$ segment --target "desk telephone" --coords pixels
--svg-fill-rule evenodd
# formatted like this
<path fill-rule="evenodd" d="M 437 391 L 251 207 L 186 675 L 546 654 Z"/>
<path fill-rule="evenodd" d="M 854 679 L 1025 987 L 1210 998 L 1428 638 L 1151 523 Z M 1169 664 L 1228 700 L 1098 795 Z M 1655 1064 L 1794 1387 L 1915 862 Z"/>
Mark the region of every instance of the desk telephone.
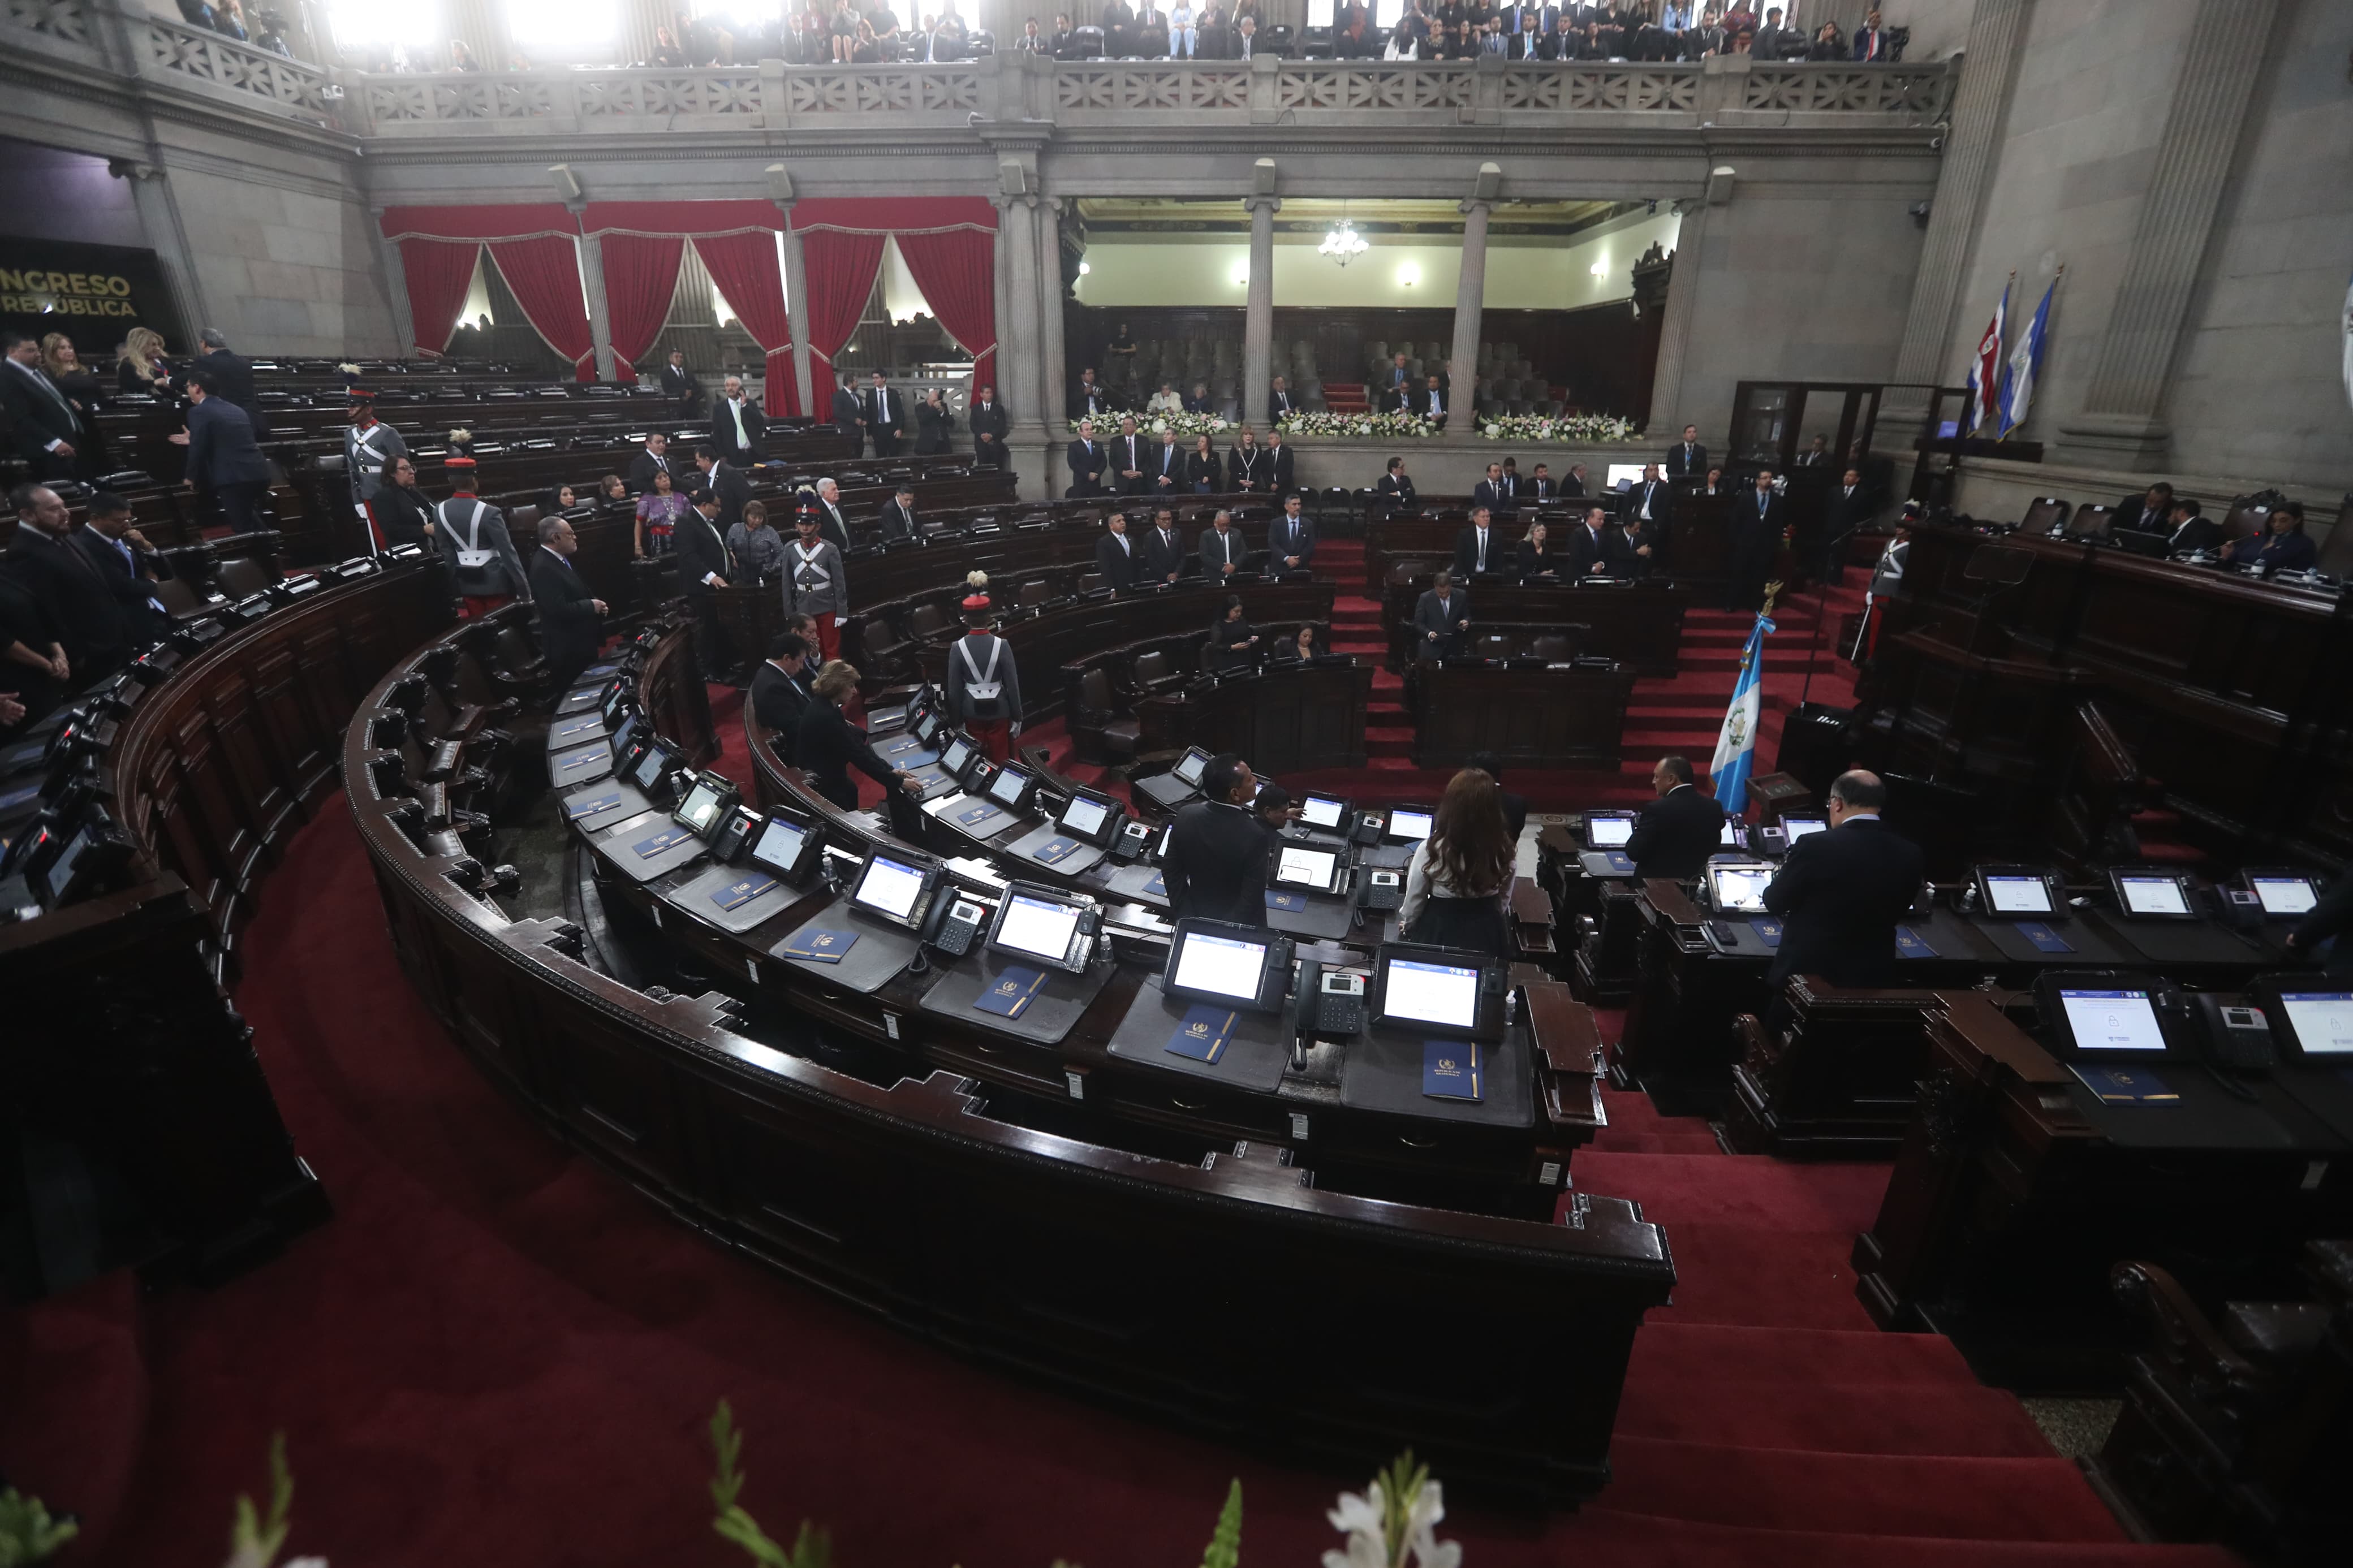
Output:
<path fill-rule="evenodd" d="M 1295 1026 L 1303 1041 L 1316 1037 L 1346 1038 L 1361 1034 L 1366 1026 L 1366 982 L 1364 976 L 1303 961 L 1299 983 Z"/>
<path fill-rule="evenodd" d="M 1370 847 L 1378 845 L 1383 836 L 1385 825 L 1382 816 L 1377 814 L 1361 814 L 1349 837 L 1349 842 L 1354 845 Z"/>
<path fill-rule="evenodd" d="M 959 894 L 935 900 L 922 941 L 947 957 L 959 958 L 967 955 L 987 922 L 987 911 L 967 897 Z"/>

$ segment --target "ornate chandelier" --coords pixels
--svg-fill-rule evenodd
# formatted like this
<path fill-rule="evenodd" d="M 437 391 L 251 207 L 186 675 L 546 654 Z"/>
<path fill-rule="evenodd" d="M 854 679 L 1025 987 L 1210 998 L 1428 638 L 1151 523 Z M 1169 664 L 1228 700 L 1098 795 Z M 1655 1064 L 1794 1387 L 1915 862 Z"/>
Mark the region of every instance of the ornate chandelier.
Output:
<path fill-rule="evenodd" d="M 1319 254 L 1344 268 L 1351 261 L 1365 254 L 1369 248 L 1368 243 L 1355 228 L 1351 220 L 1344 217 L 1333 226 L 1319 246 Z"/>

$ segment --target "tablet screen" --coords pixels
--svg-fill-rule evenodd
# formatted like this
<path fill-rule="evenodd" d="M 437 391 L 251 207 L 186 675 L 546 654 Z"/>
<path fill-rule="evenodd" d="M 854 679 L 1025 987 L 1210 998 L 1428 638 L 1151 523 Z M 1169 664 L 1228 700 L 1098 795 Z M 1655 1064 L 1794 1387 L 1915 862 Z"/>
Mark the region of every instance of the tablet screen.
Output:
<path fill-rule="evenodd" d="M 941 765 L 944 771 L 951 775 L 960 774 L 975 754 L 973 746 L 960 737 L 950 742 L 941 755 Z"/>
<path fill-rule="evenodd" d="M 1480 973 L 1477 968 L 1394 959 L 1388 962 L 1383 1013 L 1390 1020 L 1406 1019 L 1469 1030 L 1476 1024 Z"/>
<path fill-rule="evenodd" d="M 2353 992 L 2281 994 L 2281 1005 L 2299 1045 L 2308 1056 L 2353 1057 Z"/>
<path fill-rule="evenodd" d="M 1631 818 L 1590 815 L 1586 819 L 1586 835 L 1589 846 L 1596 847 L 1619 847 L 1630 841 L 1634 824 Z"/>
<path fill-rule="evenodd" d="M 2137 915 L 2184 915 L 2190 912 L 2179 880 L 2169 877 L 2121 876 L 2118 880 L 2126 912 Z"/>
<path fill-rule="evenodd" d="M 1432 827 L 1432 816 L 1430 812 L 1398 807 L 1391 812 L 1387 831 L 1391 837 L 1407 839 L 1419 840 L 1427 838 Z"/>
<path fill-rule="evenodd" d="M 924 873 L 919 868 L 877 855 L 871 861 L 852 897 L 853 902 L 894 920 L 905 921 L 924 884 Z"/>
<path fill-rule="evenodd" d="M 752 852 L 754 859 L 772 868 L 787 868 L 793 867 L 802 852 L 807 832 L 797 824 L 773 817 L 766 824 Z"/>
<path fill-rule="evenodd" d="M 2260 900 L 2266 914 L 2275 916 L 2307 913 L 2317 901 L 2311 884 L 2306 878 L 2258 878 L 2251 879 L 2251 886 Z"/>
<path fill-rule="evenodd" d="M 1765 911 L 1764 892 L 1775 875 L 1768 867 L 1732 866 L 1710 868 L 1717 909 L 1724 911 L 1749 913 Z"/>
<path fill-rule="evenodd" d="M 1249 1002 L 1256 1002 L 1268 949 L 1265 944 L 1196 931 L 1186 933 L 1176 970 L 1175 984 L 1180 987 Z"/>
<path fill-rule="evenodd" d="M 1332 851 L 1286 846 L 1282 848 L 1274 879 L 1277 882 L 1322 891 L 1330 889 L 1336 855 Z"/>
<path fill-rule="evenodd" d="M 1314 826 L 1332 828 L 1341 826 L 1346 813 L 1346 802 L 1311 794 L 1304 798 L 1302 808 L 1302 820 Z"/>
<path fill-rule="evenodd" d="M 1737 847 L 1739 840 L 1736 824 L 1732 820 L 1727 818 L 1721 826 L 1718 844 L 1728 847 Z"/>
<path fill-rule="evenodd" d="M 1060 826 L 1066 834 L 1081 837 L 1091 837 L 1099 832 L 1109 816 L 1109 808 L 1102 803 L 1082 796 L 1074 796 L 1061 816 Z"/>
<path fill-rule="evenodd" d="M 2031 876 L 1989 876 L 1985 879 L 1990 912 L 1999 914 L 2020 915 L 2049 915 L 2054 912 L 2047 884 L 2042 878 Z"/>
<path fill-rule="evenodd" d="M 47 867 L 43 876 L 42 902 L 53 908 L 70 885 L 76 863 L 91 841 L 92 834 L 86 827 L 74 835 Z"/>
<path fill-rule="evenodd" d="M 723 804 L 723 786 L 706 775 L 698 780 L 676 813 L 677 819 L 699 836 L 706 836 L 718 818 Z"/>
<path fill-rule="evenodd" d="M 1209 758 L 1196 748 L 1180 759 L 1172 771 L 1179 781 L 1188 785 L 1198 785 Z"/>
<path fill-rule="evenodd" d="M 1787 842 L 1793 846 L 1802 837 L 1826 830 L 1828 826 L 1827 819 L 1807 816 L 1783 816 L 1781 824 Z"/>
<path fill-rule="evenodd" d="M 667 756 L 659 746 L 648 751 L 631 775 L 632 782 L 640 789 L 653 789 L 664 773 Z"/>
<path fill-rule="evenodd" d="M 2138 991 L 2093 991 L 2062 990 L 2060 994 L 2069 1027 L 2077 1048 L 2084 1051 L 2161 1054 L 2166 1047 L 2147 992 Z"/>
<path fill-rule="evenodd" d="M 1018 803 L 1025 787 L 1029 782 L 1029 776 L 1023 772 L 1008 767 L 1000 770 L 987 786 L 987 795 L 998 804 L 1010 808 Z"/>
<path fill-rule="evenodd" d="M 1008 892 L 1004 912 L 996 934 L 997 945 L 1060 964 L 1066 958 L 1082 915 L 1080 908 L 1017 892 Z"/>

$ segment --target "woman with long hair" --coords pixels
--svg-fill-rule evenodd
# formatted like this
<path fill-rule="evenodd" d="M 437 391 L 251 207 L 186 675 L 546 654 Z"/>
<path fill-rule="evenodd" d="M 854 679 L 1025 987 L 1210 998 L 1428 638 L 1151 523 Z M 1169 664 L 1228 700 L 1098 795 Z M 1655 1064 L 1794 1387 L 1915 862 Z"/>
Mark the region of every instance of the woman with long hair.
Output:
<path fill-rule="evenodd" d="M 866 733 L 845 716 L 841 705 L 857 689 L 859 675 L 854 666 L 837 658 L 825 664 L 813 681 L 811 700 L 803 710 L 793 753 L 817 793 L 843 811 L 858 810 L 858 791 L 848 772 L 853 766 L 890 790 L 900 785 L 917 788 L 917 780 L 902 770 L 894 770 L 875 752 Z"/>
<path fill-rule="evenodd" d="M 1223 487 L 1224 479 L 1222 465 L 1215 451 L 1209 435 L 1202 434 L 1196 437 L 1194 450 L 1187 456 L 1185 479 L 1195 494 L 1214 494 Z"/>
<path fill-rule="evenodd" d="M 1504 905 L 1514 874 L 1514 854 L 1496 781 L 1482 770 L 1463 769 L 1449 782 L 1437 811 L 1430 834 L 1417 849 L 1410 863 L 1400 916 L 1400 929 L 1409 941 L 1509 958 L 1511 943 Z"/>
<path fill-rule="evenodd" d="M 124 394 L 152 394 L 162 396 L 171 396 L 174 369 L 166 356 L 164 341 L 159 333 L 146 327 L 134 327 L 129 331 L 118 367 L 118 389 Z"/>
<path fill-rule="evenodd" d="M 675 527 L 691 507 L 686 498 L 674 492 L 672 474 L 664 468 L 655 471 L 653 489 L 638 499 L 635 510 L 635 555 L 640 558 L 670 554 Z"/>
<path fill-rule="evenodd" d="M 1219 618 L 1213 622 L 1206 640 L 1201 666 L 1204 674 L 1250 668 L 1259 638 L 1246 618 L 1244 602 L 1239 595 L 1228 595 Z"/>

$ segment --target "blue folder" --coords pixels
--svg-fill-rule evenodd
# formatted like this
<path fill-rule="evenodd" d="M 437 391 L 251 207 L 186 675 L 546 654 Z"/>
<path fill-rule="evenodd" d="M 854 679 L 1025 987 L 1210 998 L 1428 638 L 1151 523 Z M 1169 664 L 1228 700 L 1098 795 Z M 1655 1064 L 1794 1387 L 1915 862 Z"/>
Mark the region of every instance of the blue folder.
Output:
<path fill-rule="evenodd" d="M 1424 1042 L 1423 1096 L 1477 1102 L 1483 1100 L 1480 1045 L 1475 1041 L 1437 1040 Z"/>

